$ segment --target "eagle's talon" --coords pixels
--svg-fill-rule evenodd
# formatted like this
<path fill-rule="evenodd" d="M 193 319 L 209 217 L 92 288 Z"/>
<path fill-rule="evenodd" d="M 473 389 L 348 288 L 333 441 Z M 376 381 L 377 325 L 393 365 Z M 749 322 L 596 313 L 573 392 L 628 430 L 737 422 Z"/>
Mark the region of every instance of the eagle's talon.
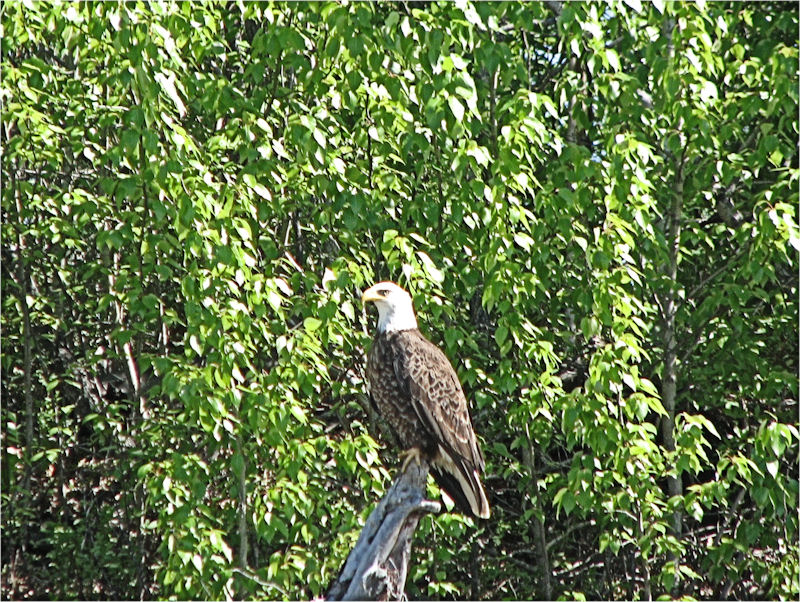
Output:
<path fill-rule="evenodd" d="M 421 465 L 421 452 L 419 448 L 413 447 L 401 453 L 399 457 L 403 458 L 403 462 L 401 468 L 401 472 L 405 472 L 411 462 L 414 461 L 419 465 Z"/>

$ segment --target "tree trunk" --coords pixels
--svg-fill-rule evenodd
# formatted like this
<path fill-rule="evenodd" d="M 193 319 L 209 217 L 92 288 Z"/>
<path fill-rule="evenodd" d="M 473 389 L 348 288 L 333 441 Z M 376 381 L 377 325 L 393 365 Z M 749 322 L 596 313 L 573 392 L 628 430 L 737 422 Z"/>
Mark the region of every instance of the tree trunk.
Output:
<path fill-rule="evenodd" d="M 676 328 L 677 299 L 676 290 L 678 285 L 677 278 L 677 267 L 680 244 L 681 223 L 683 195 L 682 159 L 676 177 L 673 200 L 669 218 L 668 242 L 669 246 L 669 263 L 667 267 L 667 275 L 669 279 L 669 286 L 663 306 L 664 310 L 665 325 L 663 337 L 664 355 L 664 368 L 662 390 L 662 401 L 667 414 L 661 423 L 664 446 L 667 451 L 672 452 L 676 449 L 674 435 L 676 407 L 677 377 L 677 351 Z M 670 497 L 682 495 L 682 485 L 680 477 L 669 476 L 668 481 L 668 489 Z M 682 518 L 680 512 L 676 511 L 673 515 L 672 526 L 673 534 L 680 539 Z"/>
<path fill-rule="evenodd" d="M 684 179 L 683 166 L 684 158 L 680 157 L 678 164 L 668 222 L 667 240 L 668 244 L 668 264 L 665 272 L 668 278 L 667 288 L 662 303 L 664 318 L 664 328 L 662 342 L 664 353 L 663 359 L 664 363 L 661 394 L 662 402 L 667 414 L 660 422 L 662 439 L 665 450 L 671 453 L 676 451 L 675 432 L 676 405 L 678 370 L 678 355 L 676 331 L 676 320 L 678 304 L 678 280 L 677 276 L 680 245 Z M 667 477 L 667 490 L 670 498 L 682 496 L 683 490 L 681 474 Z M 683 515 L 677 508 L 671 515 L 671 531 L 676 539 L 681 540 Z M 676 578 L 672 590 L 677 591 L 680 579 L 680 554 L 670 553 L 670 561 L 674 562 Z"/>

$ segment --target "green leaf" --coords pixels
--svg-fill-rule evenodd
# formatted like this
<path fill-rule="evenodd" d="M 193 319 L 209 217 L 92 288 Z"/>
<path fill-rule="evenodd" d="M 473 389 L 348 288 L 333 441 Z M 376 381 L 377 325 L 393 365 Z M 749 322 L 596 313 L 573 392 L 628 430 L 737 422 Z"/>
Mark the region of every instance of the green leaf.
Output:
<path fill-rule="evenodd" d="M 530 250 L 534 243 L 534 239 L 525 233 L 515 233 L 514 236 L 514 240 L 516 244 L 526 251 Z"/>
<path fill-rule="evenodd" d="M 166 75 L 163 73 L 155 73 L 154 78 L 160 85 L 162 89 L 167 95 L 174 105 L 177 110 L 180 117 L 184 117 L 186 113 L 186 108 L 176 88 L 176 77 L 174 73 L 169 73 Z"/>
<path fill-rule="evenodd" d="M 499 325 L 495 331 L 495 338 L 498 346 L 502 348 L 506 340 L 508 333 L 508 328 L 503 325 Z"/>
<path fill-rule="evenodd" d="M 304 319 L 304 327 L 306 331 L 312 332 L 317 330 L 321 325 L 322 321 L 316 318 L 312 317 L 308 317 Z"/>
<path fill-rule="evenodd" d="M 461 122 L 463 119 L 465 110 L 463 105 L 458 98 L 454 96 L 450 96 L 447 100 L 449 106 L 454 117 L 457 122 Z"/>
<path fill-rule="evenodd" d="M 290 411 L 295 418 L 302 424 L 305 424 L 309 421 L 303 409 L 296 405 L 290 406 Z"/>
<path fill-rule="evenodd" d="M 192 334 L 189 338 L 189 345 L 195 352 L 198 356 L 202 356 L 203 352 L 202 347 L 196 335 Z"/>
<path fill-rule="evenodd" d="M 638 13 L 642 12 L 642 5 L 640 0 L 623 0 L 624 3 L 631 8 L 634 12 Z M 657 10 L 663 13 L 663 5 L 662 8 Z"/>
<path fill-rule="evenodd" d="M 257 194 L 263 198 L 268 201 L 272 201 L 272 195 L 268 189 L 264 186 L 260 184 L 253 184 L 252 188 Z"/>
<path fill-rule="evenodd" d="M 779 463 L 776 459 L 772 461 L 767 461 L 766 464 L 767 472 L 774 478 L 776 478 L 778 473 Z"/>

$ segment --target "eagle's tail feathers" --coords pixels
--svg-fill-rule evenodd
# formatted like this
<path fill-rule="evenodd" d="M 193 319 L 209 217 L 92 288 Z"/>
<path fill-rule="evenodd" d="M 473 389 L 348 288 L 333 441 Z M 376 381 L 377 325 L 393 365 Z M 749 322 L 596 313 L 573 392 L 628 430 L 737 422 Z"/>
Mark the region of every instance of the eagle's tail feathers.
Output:
<path fill-rule="evenodd" d="M 490 514 L 489 503 L 478 473 L 466 460 L 458 456 L 454 458 L 440 446 L 438 456 L 432 467 L 433 476 L 439 485 L 453 500 L 456 506 L 463 512 L 482 518 L 489 518 Z"/>

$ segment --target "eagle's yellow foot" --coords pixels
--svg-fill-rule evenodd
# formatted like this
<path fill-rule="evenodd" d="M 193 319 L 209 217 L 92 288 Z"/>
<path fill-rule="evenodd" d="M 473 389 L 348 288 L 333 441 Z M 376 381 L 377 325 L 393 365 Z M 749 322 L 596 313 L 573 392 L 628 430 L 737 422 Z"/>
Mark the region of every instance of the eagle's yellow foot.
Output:
<path fill-rule="evenodd" d="M 421 463 L 421 451 L 418 447 L 413 447 L 405 451 L 400 454 L 400 457 L 404 459 L 401 468 L 401 472 L 405 472 L 409 464 L 414 460 L 419 466 Z"/>

